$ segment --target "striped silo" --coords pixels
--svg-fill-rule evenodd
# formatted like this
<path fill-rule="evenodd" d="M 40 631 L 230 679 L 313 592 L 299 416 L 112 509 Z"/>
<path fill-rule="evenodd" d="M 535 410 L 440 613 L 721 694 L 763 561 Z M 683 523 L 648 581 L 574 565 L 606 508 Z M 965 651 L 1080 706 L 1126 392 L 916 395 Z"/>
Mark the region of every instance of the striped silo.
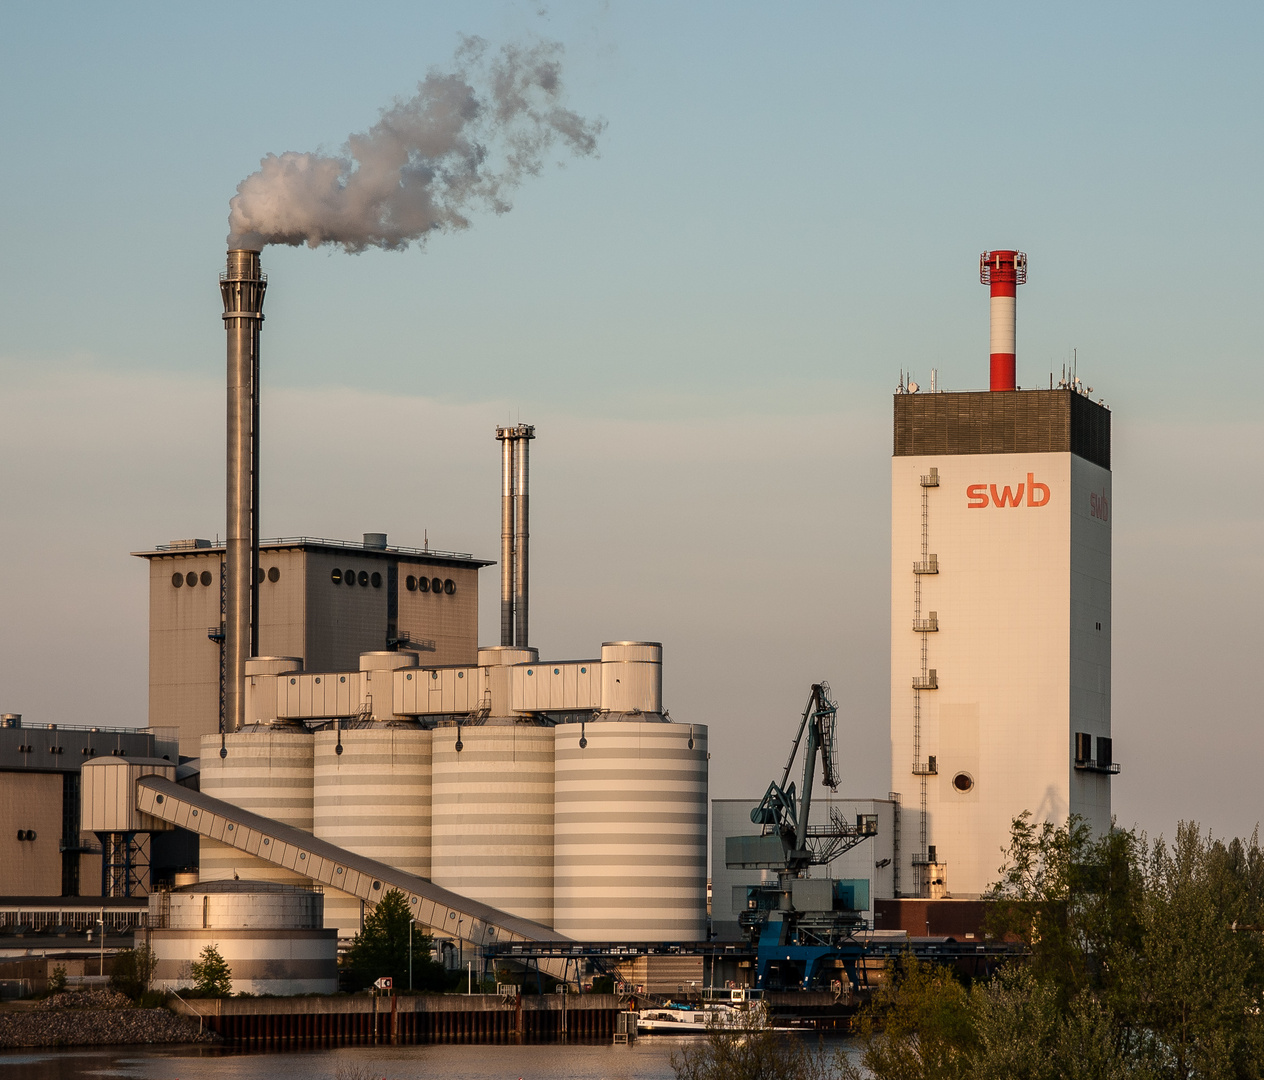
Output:
<path fill-rule="evenodd" d="M 309 832 L 313 830 L 313 735 L 301 727 L 286 725 L 252 727 L 223 736 L 209 735 L 201 738 L 200 791 L 241 808 Z M 201 881 L 233 879 L 258 880 L 307 885 L 310 879 L 204 836 L 199 840 Z"/>
<path fill-rule="evenodd" d="M 552 732 L 555 742 L 554 847 L 554 928 L 567 936 L 586 941 L 701 941 L 706 937 L 707 795 L 708 790 L 707 733 L 706 726 L 637 720 L 558 725 Z"/>
<path fill-rule="evenodd" d="M 505 911 L 549 925 L 553 922 L 553 729 L 516 723 L 497 724 L 494 720 L 485 726 L 459 728 L 461 750 L 457 750 L 458 728 L 444 725 L 433 732 L 433 757 L 431 878 L 437 884 Z"/>
<path fill-rule="evenodd" d="M 315 734 L 314 775 L 314 835 L 353 852 L 425 878 L 431 877 L 431 732 L 416 725 L 391 725 L 345 730 L 327 730 Z M 325 925 L 338 927 L 342 937 L 360 930 L 360 900 L 335 890 L 325 892 Z"/>

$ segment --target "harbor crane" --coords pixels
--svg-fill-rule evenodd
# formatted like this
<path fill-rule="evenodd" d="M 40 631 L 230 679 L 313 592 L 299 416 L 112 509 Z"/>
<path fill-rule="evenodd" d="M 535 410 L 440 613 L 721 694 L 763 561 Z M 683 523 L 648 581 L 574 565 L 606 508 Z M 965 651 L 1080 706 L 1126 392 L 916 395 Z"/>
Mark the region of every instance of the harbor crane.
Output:
<path fill-rule="evenodd" d="M 792 981 L 806 987 L 837 971 L 839 947 L 863 922 L 860 912 L 868 908 L 868 880 L 838 881 L 807 876 L 811 867 L 825 866 L 878 832 L 876 817 L 861 814 L 853 824 L 835 806 L 828 806 L 828 821 L 814 825 L 811 820 L 816 763 L 819 756 L 822 784 L 835 792 L 838 787 L 837 756 L 837 708 L 826 682 L 813 684 L 780 781 L 772 781 L 758 806 L 751 811 L 751 822 L 762 827 L 759 835 L 726 838 L 726 865 L 731 869 L 775 871 L 778 878 L 746 886 L 746 907 L 738 922 L 747 930 L 758 953 L 757 987 L 769 979 L 783 984 Z M 803 773 L 799 789 L 790 778 L 801 746 L 803 750 Z"/>

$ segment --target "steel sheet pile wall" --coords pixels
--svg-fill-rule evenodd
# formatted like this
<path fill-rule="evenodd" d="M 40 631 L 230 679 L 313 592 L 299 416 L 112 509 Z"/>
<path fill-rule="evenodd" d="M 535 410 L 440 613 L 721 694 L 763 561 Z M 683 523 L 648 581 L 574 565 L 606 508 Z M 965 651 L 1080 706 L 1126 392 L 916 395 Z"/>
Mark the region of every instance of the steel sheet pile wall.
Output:
<path fill-rule="evenodd" d="M 627 722 L 588 724 L 555 727 L 554 928 L 578 940 L 638 941 L 665 940 L 696 941 L 705 939 L 707 802 L 707 729 L 700 725 Z"/>
<path fill-rule="evenodd" d="M 304 730 L 285 727 L 247 729 L 223 737 L 224 758 L 220 756 L 221 736 L 205 736 L 201 741 L 200 790 L 216 798 L 311 833 L 313 829 L 313 736 Z M 202 881 L 233 879 L 272 881 L 303 885 L 310 883 L 307 878 L 204 836 L 200 841 L 200 874 Z"/>
<path fill-rule="evenodd" d="M 419 727 L 391 725 L 365 729 L 323 731 L 315 734 L 313 823 L 315 836 L 346 849 L 425 878 L 431 878 L 431 731 Z M 344 937 L 360 929 L 360 900 L 332 889 L 326 893 L 326 925 L 337 926 Z"/>
<path fill-rule="evenodd" d="M 460 728 L 461 751 L 456 750 L 457 728 L 444 727 L 434 732 L 432 814 L 432 880 L 437 884 L 510 913 L 552 926 L 553 918 L 553 728 L 515 725 Z"/>

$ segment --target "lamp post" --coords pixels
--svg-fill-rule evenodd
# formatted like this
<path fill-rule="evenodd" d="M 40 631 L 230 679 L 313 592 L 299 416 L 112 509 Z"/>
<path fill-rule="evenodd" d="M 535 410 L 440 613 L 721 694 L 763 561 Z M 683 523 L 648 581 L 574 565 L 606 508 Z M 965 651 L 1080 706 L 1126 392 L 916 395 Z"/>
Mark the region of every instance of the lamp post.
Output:
<path fill-rule="evenodd" d="M 410 917 L 409 928 L 409 987 L 410 993 L 413 989 L 413 921 Z"/>

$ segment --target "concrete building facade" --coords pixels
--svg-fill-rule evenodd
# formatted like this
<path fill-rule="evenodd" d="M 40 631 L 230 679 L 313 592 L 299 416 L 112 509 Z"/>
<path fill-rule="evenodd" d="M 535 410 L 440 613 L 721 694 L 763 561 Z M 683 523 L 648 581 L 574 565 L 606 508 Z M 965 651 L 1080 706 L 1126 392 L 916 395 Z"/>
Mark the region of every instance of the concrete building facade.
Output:
<path fill-rule="evenodd" d="M 905 897 L 979 897 L 997 877 L 1014 818 L 1028 810 L 1037 822 L 1065 823 L 1069 814 L 1081 815 L 1099 833 L 1111 826 L 1110 775 L 1116 770 L 1111 737 L 1111 531 L 1110 412 L 1071 389 L 896 395 L 892 486 L 891 697 L 892 791 L 900 793 L 903 815 L 896 890 Z"/>
<path fill-rule="evenodd" d="M 252 655 L 297 658 L 308 671 L 354 671 L 362 653 L 405 647 L 437 665 L 474 664 L 477 656 L 478 569 L 490 563 L 461 554 L 388 546 L 383 534 L 366 534 L 365 544 L 307 538 L 263 542 L 260 552 L 258 641 Z M 223 669 L 224 547 L 206 540 L 180 540 L 133 554 L 149 562 L 149 723 L 179 727 L 183 755 L 198 756 L 200 737 L 221 732 Z"/>

